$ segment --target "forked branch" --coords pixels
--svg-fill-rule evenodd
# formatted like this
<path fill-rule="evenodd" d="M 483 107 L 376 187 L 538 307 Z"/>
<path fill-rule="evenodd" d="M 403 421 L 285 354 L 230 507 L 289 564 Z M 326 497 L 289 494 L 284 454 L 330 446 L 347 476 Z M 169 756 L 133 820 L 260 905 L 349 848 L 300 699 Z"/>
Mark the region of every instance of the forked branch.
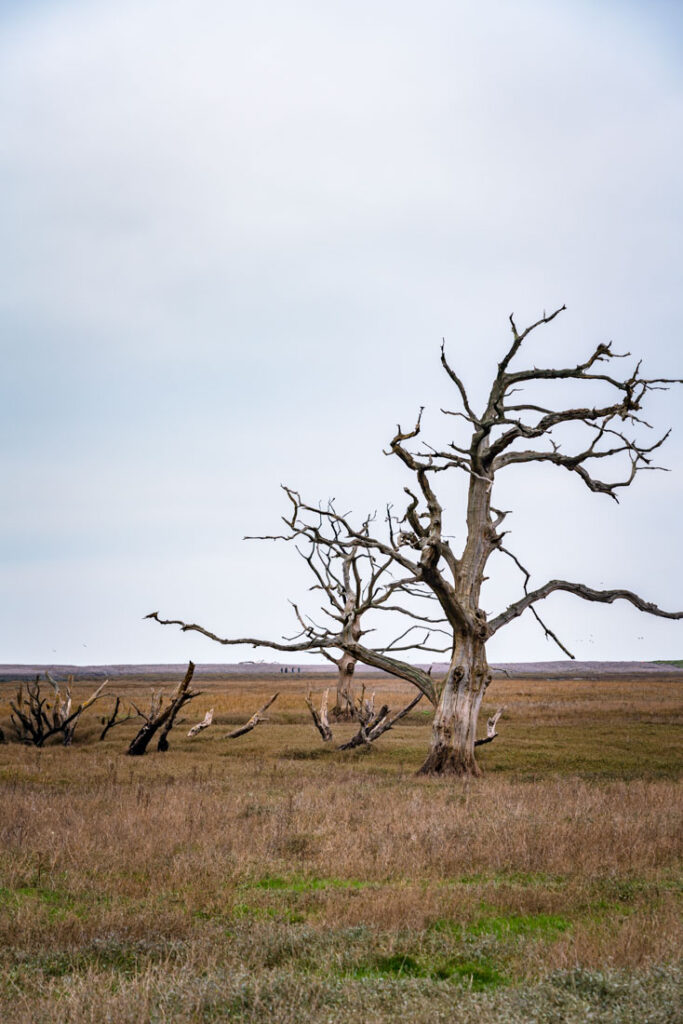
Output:
<path fill-rule="evenodd" d="M 365 686 L 356 701 L 356 718 L 359 724 L 358 731 L 346 742 L 338 746 L 338 750 L 347 750 L 370 745 L 402 719 L 419 703 L 423 696 L 421 692 L 407 705 L 391 718 L 388 705 L 384 704 L 376 713 L 375 708 L 374 692 L 369 700 L 365 700 Z M 328 717 L 328 692 L 327 688 L 322 695 L 320 711 L 316 711 L 310 690 L 305 699 L 315 726 L 324 742 L 332 742 L 333 736 Z"/>
<path fill-rule="evenodd" d="M 413 710 L 423 697 L 423 693 L 418 693 L 412 701 L 391 718 L 388 705 L 383 705 L 379 712 L 366 722 L 361 722 L 358 732 L 348 742 L 341 745 L 340 750 L 352 749 L 359 746 L 368 745 L 374 742 Z"/>
<path fill-rule="evenodd" d="M 116 695 L 113 708 L 108 718 L 106 715 L 101 718 L 101 723 L 103 727 L 99 737 L 100 741 L 104 740 L 108 732 L 112 729 L 138 716 L 137 710 L 134 714 L 130 707 L 129 707 L 125 716 L 121 713 L 122 699 L 120 695 Z"/>
<path fill-rule="evenodd" d="M 552 640 L 570 659 L 574 660 L 575 656 L 565 645 L 556 634 L 545 622 L 541 617 L 534 605 L 532 603 L 530 610 L 543 630 L 546 638 Z M 525 594 L 529 594 L 528 585 L 531 575 L 515 554 L 501 544 L 498 544 L 497 550 L 510 558 L 524 575 L 524 588 Z"/>

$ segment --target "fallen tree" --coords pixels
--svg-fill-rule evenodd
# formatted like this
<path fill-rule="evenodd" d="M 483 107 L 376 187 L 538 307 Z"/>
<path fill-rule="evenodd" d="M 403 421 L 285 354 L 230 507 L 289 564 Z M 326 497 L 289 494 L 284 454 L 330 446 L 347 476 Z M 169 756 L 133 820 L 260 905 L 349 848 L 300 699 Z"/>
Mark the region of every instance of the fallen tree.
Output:
<path fill-rule="evenodd" d="M 365 687 L 363 687 L 354 707 L 354 717 L 358 723 L 358 730 L 350 740 L 338 746 L 339 750 L 353 749 L 360 746 L 369 746 L 398 722 L 410 713 L 422 698 L 423 694 L 419 693 L 412 701 L 391 718 L 388 705 L 384 705 L 375 713 L 375 697 L 374 692 L 369 700 L 365 700 Z M 315 726 L 325 743 L 334 740 L 328 717 L 328 688 L 322 694 L 320 710 L 316 711 L 310 690 L 305 699 Z"/>
<path fill-rule="evenodd" d="M 254 729 L 260 724 L 268 720 L 265 716 L 265 712 L 271 707 L 279 695 L 279 692 L 275 692 L 261 708 L 252 715 L 246 723 L 227 734 L 226 738 L 233 739 L 241 737 Z"/>

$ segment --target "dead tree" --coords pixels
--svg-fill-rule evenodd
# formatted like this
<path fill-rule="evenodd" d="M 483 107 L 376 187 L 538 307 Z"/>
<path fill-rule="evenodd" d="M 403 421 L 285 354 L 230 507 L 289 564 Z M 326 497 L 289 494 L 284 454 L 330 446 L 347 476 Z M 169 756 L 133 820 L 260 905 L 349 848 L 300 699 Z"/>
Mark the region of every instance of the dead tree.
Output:
<path fill-rule="evenodd" d="M 341 580 L 336 579 L 334 559 L 332 552 L 313 547 L 303 556 L 314 571 L 314 560 L 316 556 L 321 563 L 320 582 L 314 585 L 325 593 L 332 608 L 330 616 L 340 624 L 341 630 L 350 642 L 358 642 L 363 635 L 362 622 L 364 611 L 362 574 L 359 570 L 357 549 L 353 549 L 341 561 Z M 353 719 L 355 715 L 353 680 L 357 659 L 344 648 L 336 655 L 324 647 L 320 652 L 337 667 L 336 701 L 331 713 L 335 719 Z"/>
<path fill-rule="evenodd" d="M 337 667 L 336 695 L 334 704 L 328 713 L 334 720 L 351 720 L 357 717 L 353 686 L 353 680 L 358 658 L 350 651 L 369 630 L 364 623 L 372 611 L 403 611 L 392 605 L 390 600 L 404 584 L 393 577 L 393 562 L 385 558 L 376 558 L 375 553 L 355 546 L 321 544 L 315 531 L 303 533 L 295 529 L 289 534 L 246 538 L 262 540 L 280 540 L 306 542 L 303 546 L 296 545 L 296 550 L 306 563 L 314 581 L 309 590 L 321 594 L 323 615 L 337 625 L 343 644 L 333 653 L 332 647 L 320 646 L 320 653 Z M 297 604 L 292 604 L 301 630 L 292 640 L 308 635 L 317 628 L 313 620 L 302 615 Z M 428 645 L 430 630 L 426 630 L 422 641 L 411 645 L 416 650 L 432 651 L 441 650 Z M 336 539 L 341 539 L 342 533 L 333 519 L 329 521 Z M 436 625 L 436 621 L 414 615 L 416 623 Z M 416 627 L 412 626 L 401 633 L 401 640 Z M 293 522 L 286 516 L 283 521 L 291 530 Z"/>
<path fill-rule="evenodd" d="M 299 495 L 284 487 L 291 503 L 291 515 L 283 517 L 288 533 L 246 538 L 251 540 L 294 541 L 298 553 L 308 565 L 313 581 L 309 590 L 321 594 L 321 613 L 335 625 L 329 627 L 302 613 L 298 604 L 291 602 L 300 632 L 278 641 L 249 638 L 238 641 L 226 640 L 201 626 L 176 620 L 162 620 L 157 611 L 144 616 L 165 625 L 176 624 L 184 631 L 197 631 L 222 644 L 247 643 L 255 647 L 265 646 L 279 651 L 320 653 L 337 666 L 336 703 L 326 713 L 335 719 L 353 719 L 357 717 L 352 682 L 362 638 L 374 629 L 365 622 L 383 612 L 408 619 L 409 624 L 384 645 L 375 647 L 378 654 L 405 651 L 443 653 L 449 650 L 448 645 L 435 646 L 441 633 L 448 638 L 446 619 L 433 612 L 429 593 L 414 588 L 410 595 L 412 607 L 396 603 L 396 596 L 405 596 L 404 590 L 412 581 L 397 573 L 393 557 L 361 545 L 348 545 L 345 528 L 340 525 L 332 503 L 319 511 L 319 523 L 303 524 L 299 521 L 301 506 Z M 368 517 L 361 528 L 366 539 L 374 517 Z M 330 527 L 331 544 L 322 531 L 323 524 Z"/>
<path fill-rule="evenodd" d="M 99 699 L 108 680 L 104 681 L 89 698 L 73 708 L 71 688 L 73 684 L 73 674 L 68 677 L 63 695 L 59 683 L 46 671 L 46 680 L 51 688 L 52 695 L 44 692 L 38 675 L 33 682 L 21 683 L 15 699 L 9 701 L 12 712 L 11 720 L 19 742 L 41 747 L 50 737 L 61 734 L 63 745 L 68 747 L 72 744 L 76 727 L 84 711 L 90 707 Z"/>
<path fill-rule="evenodd" d="M 294 490 L 286 490 L 293 506 L 288 539 L 305 539 L 339 559 L 355 551 L 388 561 L 387 573 L 395 575 L 397 596 L 404 600 L 417 594 L 432 599 L 448 631 L 449 663 L 443 678 L 433 681 L 421 668 L 396 658 L 396 649 L 350 640 L 339 629 L 320 627 L 307 620 L 302 639 L 287 646 L 247 638 L 226 640 L 198 625 L 151 617 L 198 631 L 222 643 L 277 647 L 282 650 L 342 650 L 367 665 L 412 682 L 435 706 L 430 747 L 422 773 L 479 774 L 474 753 L 479 711 L 491 677 L 486 656 L 486 644 L 497 632 L 528 610 L 539 623 L 546 637 L 571 657 L 567 646 L 539 615 L 538 604 L 555 593 L 567 593 L 587 601 L 605 603 L 622 600 L 651 615 L 672 619 L 683 619 L 683 611 L 666 611 L 627 589 L 597 589 L 580 582 L 556 578 L 530 588 L 530 574 L 504 541 L 507 532 L 501 528 L 509 513 L 494 506 L 493 492 L 497 474 L 535 462 L 566 469 L 591 491 L 618 500 L 618 491 L 631 485 L 641 471 L 662 468 L 653 464 L 654 454 L 666 440 L 668 432 L 647 444 L 642 433 L 650 427 L 641 414 L 648 395 L 683 380 L 643 376 L 640 362 L 622 378 L 612 368 L 614 361 L 625 357 L 613 352 L 611 343 L 598 345 L 584 361 L 564 368 L 512 368 L 527 338 L 539 327 L 550 323 L 564 310 L 564 306 L 520 331 L 511 315 L 512 340 L 496 370 L 484 408 L 476 412 L 461 378 L 450 364 L 442 345 L 441 364 L 454 388 L 458 409 L 442 411 L 465 429 L 465 436 L 438 448 L 421 441 L 422 409 L 412 430 L 397 428 L 386 454 L 397 457 L 415 481 L 412 488 L 406 487 L 407 503 L 400 521 L 389 510 L 383 526 L 367 520 L 358 527 L 334 508 L 309 505 Z M 489 561 L 497 554 L 512 559 L 524 576 L 522 596 L 502 610 L 490 615 L 481 605 L 481 587 L 490 573 Z M 444 526 L 444 510 L 436 489 L 442 473 L 465 473 L 468 491 L 462 524 L 462 541 L 456 550 Z M 528 388 L 558 382 L 582 387 L 593 402 L 557 409 L 534 394 L 517 397 Z M 600 466 L 617 463 L 614 480 L 599 473 Z M 596 387 L 604 393 L 599 403 L 593 400 Z M 586 440 L 575 440 L 582 431 Z"/>
<path fill-rule="evenodd" d="M 368 746 L 410 713 L 423 697 L 421 692 L 407 705 L 391 718 L 388 705 L 384 705 L 375 713 L 374 693 L 370 700 L 365 700 L 365 687 L 357 699 L 353 717 L 359 722 L 358 730 L 350 740 L 338 746 L 338 750 L 346 750 L 364 746 Z M 326 689 L 322 696 L 320 710 L 316 711 L 310 690 L 305 699 L 315 726 L 325 743 L 334 740 L 328 717 L 328 698 L 329 690 Z"/>
<path fill-rule="evenodd" d="M 133 704 L 135 710 L 145 723 L 130 743 L 127 753 L 132 756 L 143 755 L 154 735 L 160 731 L 157 747 L 157 751 L 164 752 L 168 750 L 168 736 L 175 722 L 178 713 L 185 704 L 200 695 L 200 691 L 194 691 L 189 688 L 195 669 L 194 663 L 190 661 L 185 675 L 172 694 L 168 703 L 164 705 L 164 698 L 161 691 L 153 692 L 149 712 L 144 712 Z"/>

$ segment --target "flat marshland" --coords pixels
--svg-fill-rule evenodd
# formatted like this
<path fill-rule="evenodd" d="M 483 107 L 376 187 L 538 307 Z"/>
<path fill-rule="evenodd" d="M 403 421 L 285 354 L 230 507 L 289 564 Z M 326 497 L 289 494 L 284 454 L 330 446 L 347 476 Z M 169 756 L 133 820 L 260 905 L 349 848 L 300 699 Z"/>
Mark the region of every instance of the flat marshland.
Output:
<path fill-rule="evenodd" d="M 129 721 L 98 742 L 103 701 L 83 717 L 72 749 L 0 744 L 0 1020 L 9 1024 L 243 1021 L 268 1022 L 510 1022 L 680 1022 L 683 1017 L 680 982 L 682 805 L 680 800 L 682 683 L 664 678 L 583 682 L 501 680 L 491 684 L 484 711 L 506 704 L 497 741 L 478 749 L 484 777 L 470 781 L 415 777 L 427 747 L 430 714 L 423 704 L 369 750 L 341 752 L 321 743 L 302 700 L 306 687 L 320 692 L 332 679 L 250 677 L 196 682 L 204 694 L 182 710 L 185 721 L 170 733 L 170 751 L 130 759 L 124 752 L 139 724 Z M 276 688 L 282 691 L 265 724 L 237 740 L 225 734 L 250 716 Z M 396 710 L 410 699 L 410 690 L 384 680 L 367 683 Z M 117 679 L 114 689 L 139 702 L 149 697 L 149 683 Z M 212 706 L 217 723 L 191 741 L 185 733 Z M 0 723 L 10 740 L 6 699 L 17 687 L 0 683 Z M 354 730 L 348 725 L 334 728 L 339 742 Z"/>

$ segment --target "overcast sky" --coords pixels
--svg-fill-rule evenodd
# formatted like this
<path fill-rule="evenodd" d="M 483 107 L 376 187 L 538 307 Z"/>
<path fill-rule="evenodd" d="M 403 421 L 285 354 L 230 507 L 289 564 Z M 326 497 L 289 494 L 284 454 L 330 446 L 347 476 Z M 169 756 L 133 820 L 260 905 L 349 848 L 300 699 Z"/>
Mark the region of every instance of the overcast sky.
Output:
<path fill-rule="evenodd" d="M 678 3 L 535 0 L 303 2 L 208 0 L 53 0 L 0 2 L 0 310 L 3 344 L 0 412 L 3 462 L 0 662 L 58 663 L 216 661 L 269 656 L 248 650 L 230 650 L 140 620 L 151 609 L 201 622 L 223 634 L 278 636 L 292 627 L 287 597 L 299 597 L 306 583 L 293 551 L 240 538 L 275 529 L 284 507 L 279 483 L 291 483 L 314 501 L 332 496 L 359 515 L 401 495 L 406 476 L 381 453 L 398 421 L 407 422 L 426 404 L 425 432 L 436 442 L 452 441 L 453 427 L 437 410 L 455 402 L 438 364 L 440 338 L 478 401 L 509 340 L 508 313 L 523 323 L 564 302 L 569 309 L 529 345 L 528 363 L 576 364 L 603 340 L 643 358 L 651 375 L 681 376 L 682 286 L 683 21 Z M 649 412 L 654 426 L 675 428 L 661 459 L 673 472 L 643 474 L 617 505 L 558 469 L 522 467 L 500 483 L 497 502 L 513 510 L 508 541 L 540 583 L 555 576 L 635 589 L 668 608 L 682 608 L 683 435 L 682 393 L 657 394 Z M 558 595 L 545 603 L 546 618 L 581 659 L 683 658 L 683 624 L 647 618 L 628 607 L 587 605 Z M 496 637 L 492 660 L 529 660 L 561 657 L 526 616 Z M 506 569 L 487 586 L 485 608 L 493 614 L 522 591 Z M 460 491 L 440 478 L 450 530 L 462 538 Z"/>

